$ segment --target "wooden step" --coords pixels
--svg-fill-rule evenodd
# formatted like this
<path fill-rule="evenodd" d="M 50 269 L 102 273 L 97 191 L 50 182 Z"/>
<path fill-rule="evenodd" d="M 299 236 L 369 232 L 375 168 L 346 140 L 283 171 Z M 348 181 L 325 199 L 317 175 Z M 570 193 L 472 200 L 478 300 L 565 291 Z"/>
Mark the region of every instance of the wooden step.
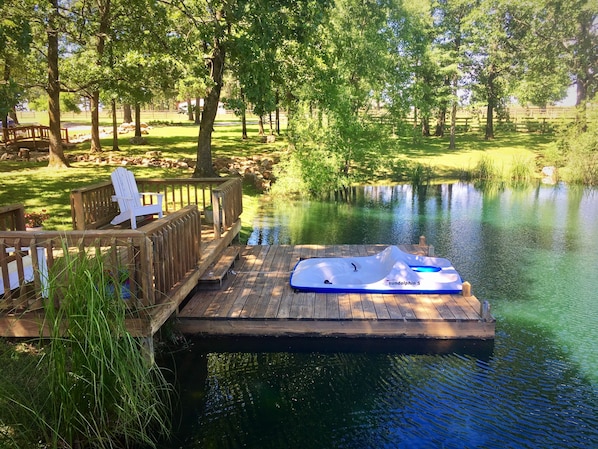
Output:
<path fill-rule="evenodd" d="M 201 276 L 198 284 L 201 286 L 221 288 L 223 282 L 232 266 L 234 265 L 235 260 L 239 259 L 239 246 L 229 246 L 223 251 L 218 260 L 207 269 L 205 273 Z"/>

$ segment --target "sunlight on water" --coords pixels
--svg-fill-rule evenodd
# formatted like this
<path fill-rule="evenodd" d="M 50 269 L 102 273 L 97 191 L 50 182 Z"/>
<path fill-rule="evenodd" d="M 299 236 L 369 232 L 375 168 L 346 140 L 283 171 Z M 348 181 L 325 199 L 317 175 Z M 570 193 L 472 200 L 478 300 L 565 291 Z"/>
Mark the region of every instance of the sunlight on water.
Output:
<path fill-rule="evenodd" d="M 570 190 L 563 186 L 481 191 L 467 184 L 432 186 L 425 195 L 415 195 L 409 186 L 358 188 L 348 202 L 287 201 L 264 204 L 248 244 L 415 243 L 422 234 L 435 246 L 436 255 L 450 259 L 478 298 L 490 300 L 497 320 L 497 335 L 493 352 L 485 357 L 467 353 L 440 356 L 389 352 L 268 352 L 257 347 L 237 353 L 203 349 L 178 355 L 184 415 L 181 431 L 177 433 L 176 447 L 249 448 L 536 448 L 598 448 L 598 315 L 598 191 Z"/>

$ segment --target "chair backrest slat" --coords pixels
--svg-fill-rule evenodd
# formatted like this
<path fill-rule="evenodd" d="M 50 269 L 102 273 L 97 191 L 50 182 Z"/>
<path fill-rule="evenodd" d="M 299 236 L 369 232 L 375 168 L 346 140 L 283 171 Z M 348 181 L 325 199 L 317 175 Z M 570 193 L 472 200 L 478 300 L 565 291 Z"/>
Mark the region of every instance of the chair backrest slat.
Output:
<path fill-rule="evenodd" d="M 141 205 L 140 197 L 134 174 L 130 171 L 122 167 L 119 167 L 112 172 L 111 177 L 119 207 L 121 211 L 133 209 Z"/>

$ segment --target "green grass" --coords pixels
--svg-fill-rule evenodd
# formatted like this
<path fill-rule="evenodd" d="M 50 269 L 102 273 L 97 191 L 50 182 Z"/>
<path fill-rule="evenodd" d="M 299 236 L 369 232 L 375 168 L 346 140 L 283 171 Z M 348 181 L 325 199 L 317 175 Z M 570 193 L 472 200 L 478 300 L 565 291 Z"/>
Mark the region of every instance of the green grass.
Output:
<path fill-rule="evenodd" d="M 27 211 L 47 210 L 52 217 L 43 225 L 48 229 L 71 229 L 70 193 L 73 189 L 108 180 L 116 165 L 107 163 L 111 156 L 133 158 L 141 158 L 149 151 L 161 151 L 162 158 L 178 160 L 196 160 L 198 126 L 185 124 L 180 126 L 154 126 L 146 137 L 147 145 L 134 145 L 129 143 L 132 133 L 119 136 L 120 151 L 112 153 L 112 138 L 102 139 L 103 152 L 94 156 L 99 162 L 94 161 L 72 162 L 71 168 L 62 170 L 48 169 L 46 162 L 0 161 L 0 205 L 23 203 Z M 250 125 L 248 129 L 250 137 L 243 141 L 240 124 L 231 126 L 216 126 L 213 135 L 214 139 L 212 149 L 213 157 L 241 158 L 259 156 L 273 156 L 286 146 L 285 139 L 280 137 L 274 144 L 261 143 L 257 125 Z M 153 178 L 178 177 L 191 177 L 192 169 L 173 169 L 157 167 L 133 166 L 132 169 L 138 177 Z M 90 144 L 87 142 L 65 151 L 67 155 L 75 158 L 89 154 Z"/>
<path fill-rule="evenodd" d="M 102 145 L 105 150 L 89 161 L 72 162 L 72 168 L 63 170 L 49 170 L 44 162 L 0 161 L 0 205 L 23 203 L 27 211 L 47 210 L 52 217 L 44 224 L 47 229 L 71 229 L 70 202 L 70 190 L 106 180 L 116 165 L 108 163 L 111 156 L 124 156 L 132 158 L 142 158 L 148 151 L 160 151 L 164 159 L 196 160 L 198 126 L 187 123 L 170 126 L 154 126 L 146 137 L 147 145 L 134 145 L 130 143 L 132 133 L 119 136 L 120 152 L 111 152 L 112 138 L 102 139 Z M 486 141 L 477 133 L 457 135 L 457 149 L 448 150 L 448 138 L 432 138 L 420 139 L 416 145 L 410 136 L 387 139 L 385 145 L 376 145 L 377 157 L 382 161 L 375 170 L 370 167 L 361 171 L 360 182 L 371 183 L 410 182 L 409 175 L 418 165 L 426 167 L 433 175 L 435 180 L 449 181 L 463 178 L 463 173 L 473 171 L 482 160 L 489 160 L 500 173 L 509 173 L 521 171 L 521 161 L 537 161 L 552 145 L 553 137 L 537 134 L 511 133 L 502 135 L 491 141 Z M 262 157 L 272 157 L 283 154 L 288 143 L 283 135 L 273 144 L 261 143 L 256 123 L 248 126 L 249 139 L 241 139 L 241 124 L 215 125 L 212 148 L 213 157 L 237 158 Z M 136 176 L 153 178 L 174 177 L 188 177 L 192 175 L 192 169 L 131 166 Z M 247 190 L 244 219 L 245 224 L 251 222 L 251 215 L 257 208 L 251 206 L 257 193 Z M 74 158 L 89 155 L 90 143 L 83 143 L 65 152 Z"/>
<path fill-rule="evenodd" d="M 493 166 L 503 173 L 510 173 L 521 160 L 535 159 L 542 155 L 552 144 L 554 137 L 546 135 L 518 133 L 509 133 L 487 142 L 480 134 L 470 133 L 457 136 L 455 151 L 448 149 L 448 138 L 442 138 L 432 137 L 420 140 L 417 144 L 413 146 L 411 137 L 400 138 L 396 140 L 395 148 L 388 148 L 389 164 L 399 165 L 404 164 L 409 165 L 420 164 L 431 168 L 436 179 L 445 180 L 455 180 L 461 178 L 463 173 L 471 171 L 485 158 L 491 159 Z M 386 181 L 382 177 L 379 181 Z"/>

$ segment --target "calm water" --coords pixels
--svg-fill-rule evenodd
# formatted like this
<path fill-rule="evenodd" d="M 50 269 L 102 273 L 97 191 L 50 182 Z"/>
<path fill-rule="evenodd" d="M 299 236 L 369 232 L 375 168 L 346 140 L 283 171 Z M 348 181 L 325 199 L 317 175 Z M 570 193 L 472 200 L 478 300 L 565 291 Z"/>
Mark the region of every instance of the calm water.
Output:
<path fill-rule="evenodd" d="M 490 301 L 497 320 L 497 333 L 494 347 L 488 353 L 465 350 L 443 355 L 420 354 L 401 348 L 367 352 L 361 348 L 310 346 L 292 352 L 267 348 L 257 341 L 236 352 L 224 352 L 196 343 L 176 356 L 176 368 L 181 386 L 181 421 L 175 440 L 167 447 L 200 448 L 598 448 L 598 190 L 570 190 L 564 186 L 482 192 L 465 183 L 434 187 L 424 195 L 414 194 L 409 186 L 359 188 L 349 202 L 282 202 L 266 203 L 248 244 L 414 243 L 424 234 L 440 256 L 449 258 L 464 278 L 472 283 L 475 296 Z"/>

